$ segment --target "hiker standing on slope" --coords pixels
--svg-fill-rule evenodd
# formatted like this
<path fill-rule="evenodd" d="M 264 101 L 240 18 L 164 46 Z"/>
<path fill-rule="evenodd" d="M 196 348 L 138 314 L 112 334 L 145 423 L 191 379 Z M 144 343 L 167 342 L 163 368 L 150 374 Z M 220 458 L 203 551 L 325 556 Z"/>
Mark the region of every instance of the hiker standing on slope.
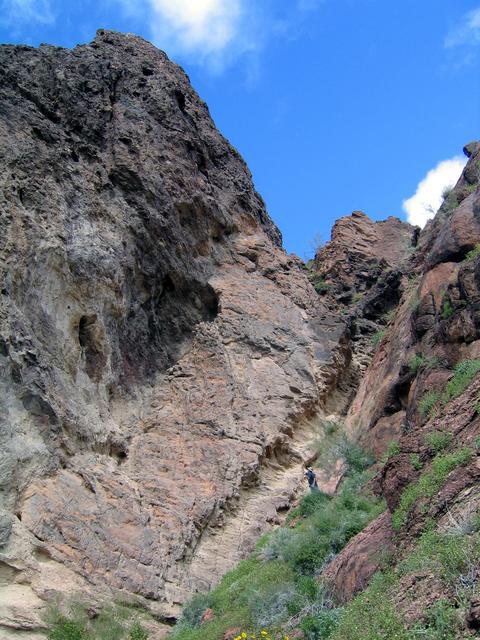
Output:
<path fill-rule="evenodd" d="M 315 474 L 312 468 L 313 467 L 307 467 L 306 471 L 305 472 L 305 477 L 307 478 L 310 489 L 313 493 L 315 491 L 319 491 L 319 490 Z"/>

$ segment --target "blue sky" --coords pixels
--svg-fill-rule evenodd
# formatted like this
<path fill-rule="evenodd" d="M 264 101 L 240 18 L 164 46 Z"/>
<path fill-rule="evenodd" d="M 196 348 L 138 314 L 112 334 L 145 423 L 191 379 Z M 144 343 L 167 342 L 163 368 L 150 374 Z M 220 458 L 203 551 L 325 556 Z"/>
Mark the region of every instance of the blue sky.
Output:
<path fill-rule="evenodd" d="M 0 0 L 0 41 L 37 45 L 43 42 L 69 47 L 92 40 L 97 27 L 134 32 L 154 42 L 185 68 L 201 97 L 208 103 L 216 124 L 245 157 L 270 213 L 282 231 L 286 249 L 308 258 L 317 239 L 328 240 L 334 219 L 360 208 L 377 220 L 392 214 L 422 224 L 440 202 L 442 189 L 461 172 L 463 144 L 480 136 L 480 0 L 77 0 Z"/>

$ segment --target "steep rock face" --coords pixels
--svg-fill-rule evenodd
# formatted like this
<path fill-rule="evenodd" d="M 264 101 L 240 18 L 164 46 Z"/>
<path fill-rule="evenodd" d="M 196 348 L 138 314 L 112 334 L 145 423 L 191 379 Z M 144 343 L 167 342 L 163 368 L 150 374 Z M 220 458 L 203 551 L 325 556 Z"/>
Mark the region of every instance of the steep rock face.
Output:
<path fill-rule="evenodd" d="M 352 540 L 324 573 L 334 585 L 338 599 L 343 602 L 367 584 L 378 561 L 379 534 L 401 503 L 402 492 L 427 474 L 432 474 L 432 461 L 440 453 L 453 459 L 460 451 L 459 460 L 448 467 L 441 479 L 437 474 L 435 490 L 422 491 L 402 516 L 396 515 L 395 547 L 392 561 L 401 560 L 427 526 L 448 530 L 455 523 L 466 527 L 480 506 L 479 482 L 480 478 L 478 401 L 480 388 L 477 365 L 480 361 L 480 325 L 478 321 L 478 305 L 480 298 L 480 223 L 479 216 L 480 144 L 473 143 L 465 148 L 469 160 L 456 186 L 447 196 L 437 215 L 420 234 L 417 249 L 406 266 L 403 278 L 403 294 L 399 306 L 364 375 L 346 418 L 347 430 L 379 456 L 385 453 L 391 441 L 397 441 L 393 452 L 382 466 L 372 485 L 385 497 L 388 509 L 380 518 Z M 412 624 L 423 617 L 428 606 L 442 598 L 454 602 L 455 596 L 448 584 L 429 573 L 423 575 L 409 574 L 401 582 L 398 598 L 398 610 Z M 465 634 L 477 624 L 477 600 L 472 596 L 465 622 Z M 441 445 L 431 435 L 442 435 Z M 474 580 L 479 579 L 477 566 L 474 570 Z"/>
<path fill-rule="evenodd" d="M 363 294 L 376 284 L 385 272 L 398 267 L 406 258 L 415 245 L 419 230 L 393 216 L 378 222 L 373 221 L 361 211 L 354 211 L 351 215 L 341 218 L 335 222 L 329 242 L 316 253 L 315 260 L 315 270 L 324 281 L 330 292 L 335 294 L 335 302 L 351 303 L 355 295 Z"/>
<path fill-rule="evenodd" d="M 237 544 L 207 577 L 190 572 L 199 541 L 207 541 L 241 504 L 242 496 L 280 456 L 287 467 L 302 459 L 292 440 L 296 427 L 321 405 L 347 358 L 344 346 L 345 325 L 330 312 L 315 293 L 296 258 L 286 256 L 280 246 L 280 234 L 268 216 L 241 157 L 218 132 L 184 73 L 149 43 L 135 37 L 100 31 L 93 43 L 70 50 L 5 46 L 0 49 L 1 268 L 0 359 L 2 397 L 0 481 L 0 569 L 9 579 L 0 581 L 0 629 L 34 630 L 42 627 L 38 612 L 43 600 L 81 590 L 85 597 L 136 597 L 158 616 L 170 616 L 193 590 L 210 586 L 250 548 Z M 285 502 L 273 496 L 269 506 L 263 502 L 253 525 L 258 536 Z"/>
<path fill-rule="evenodd" d="M 313 262 L 309 265 L 311 281 L 327 307 L 344 318 L 348 327 L 348 366 L 339 378 L 338 386 L 347 402 L 343 407 L 346 411 L 372 358 L 376 334 L 385 330 L 402 296 L 405 282 L 403 276 L 404 268 L 415 249 L 419 229 L 390 216 L 386 221 L 374 222 L 361 211 L 355 211 L 350 215 L 337 220 L 332 230 L 331 240 L 318 251 Z M 338 398 L 332 397 L 333 404 L 338 404 Z"/>

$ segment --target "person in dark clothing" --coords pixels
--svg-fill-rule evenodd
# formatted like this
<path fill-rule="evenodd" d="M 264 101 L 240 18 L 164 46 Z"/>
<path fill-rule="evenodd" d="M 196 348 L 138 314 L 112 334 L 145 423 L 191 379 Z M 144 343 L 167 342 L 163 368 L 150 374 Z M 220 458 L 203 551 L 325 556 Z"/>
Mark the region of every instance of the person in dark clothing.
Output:
<path fill-rule="evenodd" d="M 305 472 L 305 477 L 307 478 L 309 486 L 311 491 L 319 491 L 319 490 L 315 474 L 312 468 L 313 467 L 307 467 L 306 471 Z"/>

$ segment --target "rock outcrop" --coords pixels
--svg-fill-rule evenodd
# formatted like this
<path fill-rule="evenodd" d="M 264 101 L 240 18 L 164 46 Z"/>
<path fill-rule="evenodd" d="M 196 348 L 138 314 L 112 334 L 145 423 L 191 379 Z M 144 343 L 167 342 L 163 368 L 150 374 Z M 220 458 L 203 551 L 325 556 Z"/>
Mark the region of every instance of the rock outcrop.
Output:
<path fill-rule="evenodd" d="M 197 97 L 183 71 L 153 46 L 139 38 L 100 30 L 92 44 L 74 48 L 5 46 L 0 49 L 1 274 L 0 357 L 2 408 L 0 435 L 0 634 L 40 632 L 43 601 L 79 592 L 92 601 L 112 597 L 137 601 L 161 621 L 175 615 L 181 602 L 195 590 L 208 588 L 249 549 L 298 489 L 302 453 L 294 442 L 295 430 L 320 407 L 336 378 L 332 372 L 345 368 L 345 323 L 334 316 L 314 291 L 299 260 L 281 250 L 279 232 L 268 216 L 243 160 L 215 128 L 205 104 Z M 280 460 L 291 472 L 288 486 L 251 504 L 250 520 L 238 537 L 225 537 L 223 553 L 217 562 L 215 538 Z M 206 568 L 202 573 L 194 559 L 201 549 Z"/>
<path fill-rule="evenodd" d="M 374 222 L 361 211 L 355 211 L 350 215 L 337 220 L 332 230 L 331 240 L 319 249 L 313 261 L 308 264 L 310 279 L 326 306 L 345 320 L 348 328 L 346 344 L 348 365 L 338 378 L 338 389 L 341 393 L 332 395 L 330 409 L 339 411 L 340 394 L 344 400 L 343 411 L 347 411 L 374 353 L 375 341 L 393 320 L 395 311 L 402 297 L 404 286 L 403 275 L 406 271 L 408 262 L 415 250 L 419 229 L 392 216 L 384 221 Z"/>
<path fill-rule="evenodd" d="M 402 296 L 394 316 L 388 326 L 362 379 L 346 418 L 346 430 L 379 456 L 389 450 L 389 454 L 372 485 L 386 499 L 387 511 L 351 541 L 325 571 L 324 576 L 332 582 L 338 600 L 343 603 L 365 587 L 378 564 L 378 549 L 383 544 L 388 549 L 388 528 L 392 514 L 396 513 L 395 547 L 392 551 L 392 562 L 401 560 L 428 525 L 441 531 L 464 527 L 468 531 L 469 522 L 480 506 L 479 412 L 480 328 L 478 309 L 480 298 L 480 170 L 480 144 L 473 143 L 465 148 L 469 160 L 456 186 L 447 196 L 437 215 L 420 234 L 417 248 L 405 266 L 401 281 Z M 455 598 L 450 586 L 433 573 L 417 574 L 413 571 L 402 579 L 398 595 L 397 609 L 411 625 L 422 618 L 430 605 L 442 599 L 452 603 Z M 414 486 L 421 476 L 435 478 L 436 485 L 418 496 L 407 509 L 401 499 L 404 488 Z M 471 630 L 476 629 L 478 604 L 474 593 L 467 591 L 472 602 L 468 603 L 464 637 L 470 637 Z M 432 471 L 432 461 L 441 453 L 447 457 Z M 478 585 L 478 567 L 474 567 L 470 579 Z M 440 464 L 444 465 L 439 476 Z"/>
<path fill-rule="evenodd" d="M 250 551 L 260 535 L 279 521 L 299 492 L 302 464 L 316 455 L 309 448 L 319 416 L 343 415 L 348 433 L 380 457 L 393 439 L 398 445 L 371 484 L 386 497 L 388 510 L 351 541 L 324 571 L 342 603 L 365 586 L 379 565 L 379 552 L 406 549 L 429 517 L 443 526 L 446 505 L 458 515 L 480 505 L 478 378 L 438 411 L 425 411 L 424 395 L 436 390 L 440 397 L 459 362 L 480 360 L 480 254 L 479 143 L 466 145 L 469 161 L 459 182 L 424 232 L 394 218 L 374 223 L 359 211 L 338 221 L 327 244 L 308 267 L 282 250 L 280 233 L 268 215 L 243 160 L 215 128 L 206 107 L 192 89 L 183 71 L 152 45 L 135 36 L 99 31 L 93 43 L 75 48 L 1 46 L 0 51 L 0 266 L 2 283 L 0 293 L 0 637 L 42 638 L 44 603 L 79 593 L 91 604 L 118 599 L 144 607 L 152 614 L 151 628 L 158 639 L 192 592 L 206 590 Z M 448 477 L 433 501 L 415 504 L 392 549 L 391 513 L 397 508 L 402 490 L 419 476 L 418 463 L 428 469 L 434 455 L 425 434 L 442 429 L 454 444 L 476 452 Z M 471 599 L 468 625 L 478 628 L 478 600 Z M 341 460 L 333 483 L 327 484 L 333 492 L 344 474 Z M 418 591 L 412 581 L 398 597 Z"/>

